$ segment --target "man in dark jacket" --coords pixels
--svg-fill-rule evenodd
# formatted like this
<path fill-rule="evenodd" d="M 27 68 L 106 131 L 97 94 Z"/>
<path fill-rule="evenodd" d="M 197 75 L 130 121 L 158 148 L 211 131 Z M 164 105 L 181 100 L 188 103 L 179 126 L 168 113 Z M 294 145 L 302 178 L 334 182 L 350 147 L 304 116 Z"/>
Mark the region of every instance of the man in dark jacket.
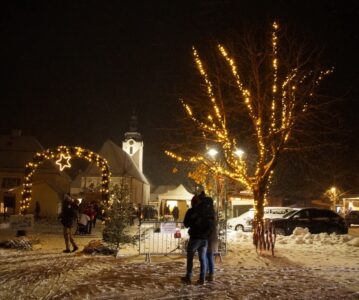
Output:
<path fill-rule="evenodd" d="M 191 203 L 191 208 L 186 213 L 184 220 L 184 226 L 190 230 L 188 232 L 190 236 L 187 248 L 187 268 L 186 275 L 180 279 L 185 283 L 190 284 L 192 279 L 193 259 L 197 250 L 200 263 L 200 276 L 197 282 L 199 284 L 204 284 L 207 266 L 206 259 L 206 254 L 208 243 L 208 239 L 214 227 L 214 223 L 215 213 L 212 206 L 209 205 L 206 197 L 193 196 Z"/>
<path fill-rule="evenodd" d="M 78 247 L 75 242 L 72 235 L 72 230 L 73 224 L 77 224 L 77 221 L 78 213 L 76 205 L 73 201 L 70 195 L 66 194 L 63 203 L 62 208 L 62 212 L 60 216 L 61 222 L 64 227 L 63 228 L 63 232 L 65 241 L 66 249 L 62 252 L 66 253 L 70 253 L 70 241 L 73 247 L 72 253 L 78 250 Z"/>

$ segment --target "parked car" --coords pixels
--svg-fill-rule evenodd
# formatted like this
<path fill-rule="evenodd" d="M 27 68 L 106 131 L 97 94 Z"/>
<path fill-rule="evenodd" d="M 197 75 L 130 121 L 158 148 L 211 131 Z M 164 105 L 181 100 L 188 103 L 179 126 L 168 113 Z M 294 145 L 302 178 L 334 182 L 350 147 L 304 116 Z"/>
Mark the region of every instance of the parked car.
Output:
<path fill-rule="evenodd" d="M 248 211 L 237 217 L 233 218 L 227 220 L 227 228 L 229 229 L 233 229 L 237 231 L 252 231 L 252 224 L 254 216 L 254 210 L 253 208 Z M 287 207 L 264 207 L 264 219 L 271 219 L 280 218 L 287 213 L 291 211 L 295 210 L 295 208 Z"/>
<path fill-rule="evenodd" d="M 352 224 L 359 225 L 359 211 L 350 211 L 350 212 L 346 214 L 344 218 L 346 223 L 348 226 L 349 228 Z"/>
<path fill-rule="evenodd" d="M 332 211 L 328 209 L 316 208 L 304 208 L 296 211 L 283 216 L 283 218 L 275 219 L 271 221 L 275 227 L 277 234 L 287 235 L 291 235 L 296 227 L 308 228 L 309 232 L 314 234 L 326 232 L 329 234 L 333 233 L 342 234 L 348 234 L 348 227 L 345 222 L 343 217 Z"/>

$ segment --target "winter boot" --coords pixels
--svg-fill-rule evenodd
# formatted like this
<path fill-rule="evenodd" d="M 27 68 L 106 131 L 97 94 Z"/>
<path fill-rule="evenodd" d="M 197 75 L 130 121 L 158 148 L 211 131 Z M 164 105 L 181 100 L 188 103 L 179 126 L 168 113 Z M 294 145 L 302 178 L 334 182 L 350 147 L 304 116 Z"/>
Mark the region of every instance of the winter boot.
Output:
<path fill-rule="evenodd" d="M 186 284 L 191 284 L 192 282 L 191 283 L 191 278 L 187 276 L 183 276 L 182 278 L 181 276 L 181 281 Z"/>
<path fill-rule="evenodd" d="M 207 274 L 206 279 L 206 280 L 210 282 L 214 281 L 214 274 Z"/>

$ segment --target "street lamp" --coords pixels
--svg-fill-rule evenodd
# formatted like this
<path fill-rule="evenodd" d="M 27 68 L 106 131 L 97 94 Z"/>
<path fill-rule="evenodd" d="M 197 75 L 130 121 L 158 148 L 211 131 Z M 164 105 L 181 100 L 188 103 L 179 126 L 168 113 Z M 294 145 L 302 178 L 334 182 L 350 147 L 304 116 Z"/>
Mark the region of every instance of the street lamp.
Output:
<path fill-rule="evenodd" d="M 212 148 L 210 148 L 207 152 L 207 153 L 213 160 L 218 153 L 218 151 L 216 149 Z"/>
<path fill-rule="evenodd" d="M 219 190 L 218 192 L 219 186 L 219 181 L 218 174 L 219 173 L 215 172 L 214 180 L 215 186 L 214 188 L 216 197 L 216 206 L 217 216 L 218 218 L 219 208 Z M 218 153 L 219 153 L 216 149 L 212 148 L 210 148 L 207 152 L 208 155 L 214 160 Z"/>
<path fill-rule="evenodd" d="M 340 190 L 334 186 L 333 186 L 327 190 L 325 194 L 327 195 L 332 203 L 333 209 L 335 211 L 337 211 L 337 202 L 338 198 L 340 195 Z"/>
<path fill-rule="evenodd" d="M 334 209 L 335 212 L 336 210 L 337 195 L 337 191 L 336 187 L 332 186 L 330 190 L 332 195 L 332 199 L 331 199 L 333 203 Z"/>
<path fill-rule="evenodd" d="M 237 156 L 241 159 L 242 159 L 245 153 L 242 149 L 237 148 L 234 152 L 235 155 Z"/>

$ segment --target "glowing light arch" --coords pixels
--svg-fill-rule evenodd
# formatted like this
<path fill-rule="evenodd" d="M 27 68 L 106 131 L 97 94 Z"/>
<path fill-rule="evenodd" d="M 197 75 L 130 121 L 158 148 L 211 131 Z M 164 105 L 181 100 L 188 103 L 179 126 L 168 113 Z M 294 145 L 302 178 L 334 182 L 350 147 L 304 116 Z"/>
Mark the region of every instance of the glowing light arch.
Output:
<path fill-rule="evenodd" d="M 27 163 L 25 167 L 25 172 L 22 195 L 22 199 L 20 202 L 20 213 L 24 214 L 30 205 L 32 192 L 32 180 L 35 170 L 46 160 L 55 160 L 59 166 L 61 171 L 66 167 L 71 167 L 70 159 L 74 157 L 86 159 L 90 162 L 95 163 L 100 170 L 102 175 L 100 192 L 102 193 L 102 200 L 107 203 L 109 199 L 110 171 L 107 161 L 99 155 L 89 150 L 78 147 L 60 146 L 56 148 L 48 149 L 41 153 L 36 153 L 31 162 Z M 65 158 L 66 164 L 61 163 Z"/>

